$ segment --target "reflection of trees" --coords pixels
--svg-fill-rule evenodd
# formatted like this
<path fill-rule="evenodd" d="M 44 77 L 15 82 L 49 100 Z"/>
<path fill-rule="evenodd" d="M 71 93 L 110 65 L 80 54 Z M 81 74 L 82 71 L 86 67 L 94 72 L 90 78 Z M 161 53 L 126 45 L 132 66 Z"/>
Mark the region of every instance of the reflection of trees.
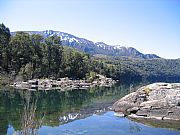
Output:
<path fill-rule="evenodd" d="M 5 134 L 6 132 L 6 128 L 2 129 L 2 127 L 7 127 L 8 124 L 12 125 L 15 130 L 17 134 L 32 134 L 37 134 L 37 129 L 42 125 L 42 121 L 45 125 L 54 126 L 58 126 L 59 124 L 68 123 L 63 121 L 70 121 L 68 122 L 78 119 L 84 118 L 95 113 L 101 112 L 105 108 L 109 106 L 118 99 L 126 94 L 127 94 L 127 89 L 130 86 L 122 85 L 117 85 L 119 86 L 114 86 L 110 88 L 106 88 L 102 87 L 98 88 L 94 88 L 87 90 L 73 90 L 62 92 L 64 91 L 55 91 L 57 90 L 49 91 L 38 91 L 16 90 L 8 90 L 4 91 L 0 90 L 0 104 L 1 108 L 0 109 L 1 113 L 0 114 L 0 118 L 4 118 L 4 121 L 0 121 L 0 131 Z M 43 121 L 41 120 L 43 116 Z"/>
<path fill-rule="evenodd" d="M 21 131 L 17 131 L 17 134 L 24 135 L 36 135 L 38 134 L 38 130 L 41 124 L 38 120 L 38 117 L 37 119 L 35 112 L 36 114 L 37 104 L 37 99 L 35 100 L 32 98 L 31 93 L 30 91 L 24 91 L 26 92 L 21 95 L 22 97 L 23 95 L 24 101 L 24 106 L 23 111 L 21 115 Z"/>

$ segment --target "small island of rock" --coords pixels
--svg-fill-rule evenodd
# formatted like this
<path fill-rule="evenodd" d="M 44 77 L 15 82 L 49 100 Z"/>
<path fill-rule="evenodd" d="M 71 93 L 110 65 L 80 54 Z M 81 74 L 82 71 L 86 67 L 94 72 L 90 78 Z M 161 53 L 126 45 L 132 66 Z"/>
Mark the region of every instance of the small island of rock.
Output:
<path fill-rule="evenodd" d="M 101 86 L 110 87 L 117 82 L 111 78 L 108 78 L 102 75 L 98 74 L 97 74 L 94 79 L 92 78 L 87 79 L 89 80 L 74 80 L 67 77 L 63 78 L 59 78 L 55 80 L 51 79 L 37 79 L 29 80 L 25 82 L 26 81 L 21 81 L 13 83 L 11 86 L 17 89 L 25 89 L 32 90 L 36 89 L 41 90 L 51 90 L 56 89 L 61 90 L 65 91 L 63 90 L 80 89 L 86 89 L 92 87 Z"/>
<path fill-rule="evenodd" d="M 133 92 L 127 95 L 116 102 L 114 103 L 113 107 L 114 111 L 120 113 L 124 113 L 122 114 L 131 118 L 145 118 L 149 119 L 149 118 L 161 120 L 175 120 L 180 121 L 180 83 L 155 83 L 140 88 L 135 92 Z"/>

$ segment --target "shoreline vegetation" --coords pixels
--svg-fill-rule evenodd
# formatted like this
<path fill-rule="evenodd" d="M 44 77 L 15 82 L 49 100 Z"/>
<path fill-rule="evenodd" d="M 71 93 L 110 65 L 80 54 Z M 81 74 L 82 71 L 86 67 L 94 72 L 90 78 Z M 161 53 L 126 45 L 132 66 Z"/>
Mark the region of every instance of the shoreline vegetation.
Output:
<path fill-rule="evenodd" d="M 43 36 L 36 34 L 30 34 L 23 32 L 18 32 L 12 37 L 9 29 L 4 24 L 0 24 L 0 86 L 10 86 L 16 89 L 41 90 L 51 90 L 56 89 L 64 91 L 74 89 L 87 89 L 93 87 L 110 87 L 116 83 L 119 79 L 119 83 L 132 83 L 145 81 L 152 82 L 157 82 L 161 81 L 166 82 L 180 82 L 180 59 L 165 59 L 161 58 L 153 59 L 141 59 L 134 57 L 117 57 L 102 55 L 92 55 L 77 50 L 68 46 L 63 46 L 60 37 L 56 36 L 45 38 Z M 162 83 L 160 84 L 155 84 L 146 86 L 139 89 L 135 92 L 131 93 L 118 101 L 114 105 L 114 110 L 117 112 L 123 112 L 123 116 L 127 115 L 132 118 L 136 119 L 153 118 L 161 120 L 176 120 L 180 121 L 180 83 L 177 88 L 175 84 Z M 48 78 L 46 79 L 36 79 L 38 78 Z M 177 95 L 173 93 L 177 91 Z M 153 101 L 149 99 L 153 97 Z"/>
<path fill-rule="evenodd" d="M 180 59 L 165 59 L 161 58 L 153 59 L 142 59 L 135 57 L 117 57 L 105 55 L 100 54 L 98 55 L 88 54 L 87 51 L 81 52 L 67 45 L 63 45 L 60 37 L 56 35 L 48 37 L 44 37 L 38 34 L 30 34 L 23 32 L 18 32 L 14 35 L 11 35 L 10 30 L 4 24 L 0 24 L 0 84 L 1 86 L 12 84 L 13 82 L 24 81 L 32 80 L 38 78 L 51 78 L 56 81 L 59 78 L 66 78 L 64 77 L 72 78 L 72 80 L 89 80 L 87 79 L 96 75 L 96 74 L 100 74 L 105 76 L 114 80 L 118 80 L 122 83 L 133 83 L 145 81 L 152 82 L 156 82 L 160 81 L 167 82 L 180 82 Z M 82 43 L 81 48 L 87 49 Z"/>
<path fill-rule="evenodd" d="M 87 80 L 74 80 L 67 77 L 65 78 L 58 78 L 57 80 L 49 79 L 36 79 L 25 81 L 20 81 L 16 82 L 11 85 L 10 86 L 17 89 L 21 89 L 36 90 L 36 89 L 41 90 L 51 90 L 56 89 L 64 91 L 66 90 L 77 89 L 87 89 L 91 87 L 96 87 L 100 86 L 110 87 L 116 83 L 118 81 L 113 80 L 112 78 L 108 78 L 102 75 L 97 74 L 95 78 L 90 78 Z"/>

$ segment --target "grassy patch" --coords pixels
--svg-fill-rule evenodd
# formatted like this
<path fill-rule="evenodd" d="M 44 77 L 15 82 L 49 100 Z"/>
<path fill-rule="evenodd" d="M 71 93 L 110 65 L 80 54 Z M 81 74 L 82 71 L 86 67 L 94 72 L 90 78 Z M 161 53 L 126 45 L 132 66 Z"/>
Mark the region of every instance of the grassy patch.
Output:
<path fill-rule="evenodd" d="M 153 90 L 148 87 L 146 87 L 145 86 L 144 91 L 148 96 L 149 94 L 149 93 Z"/>

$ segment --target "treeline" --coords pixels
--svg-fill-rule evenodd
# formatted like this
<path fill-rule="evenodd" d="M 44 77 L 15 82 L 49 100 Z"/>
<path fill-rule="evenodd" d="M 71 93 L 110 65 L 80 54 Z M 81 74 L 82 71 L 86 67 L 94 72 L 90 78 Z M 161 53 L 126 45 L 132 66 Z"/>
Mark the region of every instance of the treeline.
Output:
<path fill-rule="evenodd" d="M 65 46 L 62 46 L 61 41 L 59 36 L 53 36 L 46 38 L 40 35 L 30 35 L 27 33 L 21 32 L 17 32 L 15 36 L 11 36 L 10 31 L 4 24 L 0 24 L 0 82 L 7 83 L 16 80 L 26 80 L 36 78 L 51 78 L 68 77 L 78 79 L 93 77 L 97 74 L 102 74 L 124 82 L 141 81 L 145 79 L 155 81 L 166 81 L 171 80 L 176 81 L 180 81 L 180 60 L 153 59 L 149 60 L 136 59 L 119 57 L 100 57 L 90 56 L 90 55 Z"/>
<path fill-rule="evenodd" d="M 147 59 L 149 60 L 131 58 L 123 57 L 109 57 L 105 56 L 107 57 L 95 57 L 94 59 L 97 61 L 101 61 L 102 65 L 102 69 L 104 69 L 104 71 L 105 75 L 121 81 L 130 83 L 143 81 L 154 82 L 160 81 L 167 82 L 180 82 L 180 59 L 165 59 L 161 58 L 157 59 Z"/>
<path fill-rule="evenodd" d="M 73 78 L 82 78 L 86 76 L 90 69 L 91 61 L 89 55 L 78 51 L 74 49 L 62 46 L 61 44 L 60 37 L 54 36 L 45 39 L 40 35 L 30 35 L 26 33 L 22 32 L 17 32 L 16 36 L 11 36 L 8 27 L 7 29 L 2 23 L 0 26 L 0 64 L 0 68 L 1 74 L 6 74 L 10 78 L 18 80 L 25 80 L 35 78 L 52 78 L 65 77 L 65 76 Z"/>

